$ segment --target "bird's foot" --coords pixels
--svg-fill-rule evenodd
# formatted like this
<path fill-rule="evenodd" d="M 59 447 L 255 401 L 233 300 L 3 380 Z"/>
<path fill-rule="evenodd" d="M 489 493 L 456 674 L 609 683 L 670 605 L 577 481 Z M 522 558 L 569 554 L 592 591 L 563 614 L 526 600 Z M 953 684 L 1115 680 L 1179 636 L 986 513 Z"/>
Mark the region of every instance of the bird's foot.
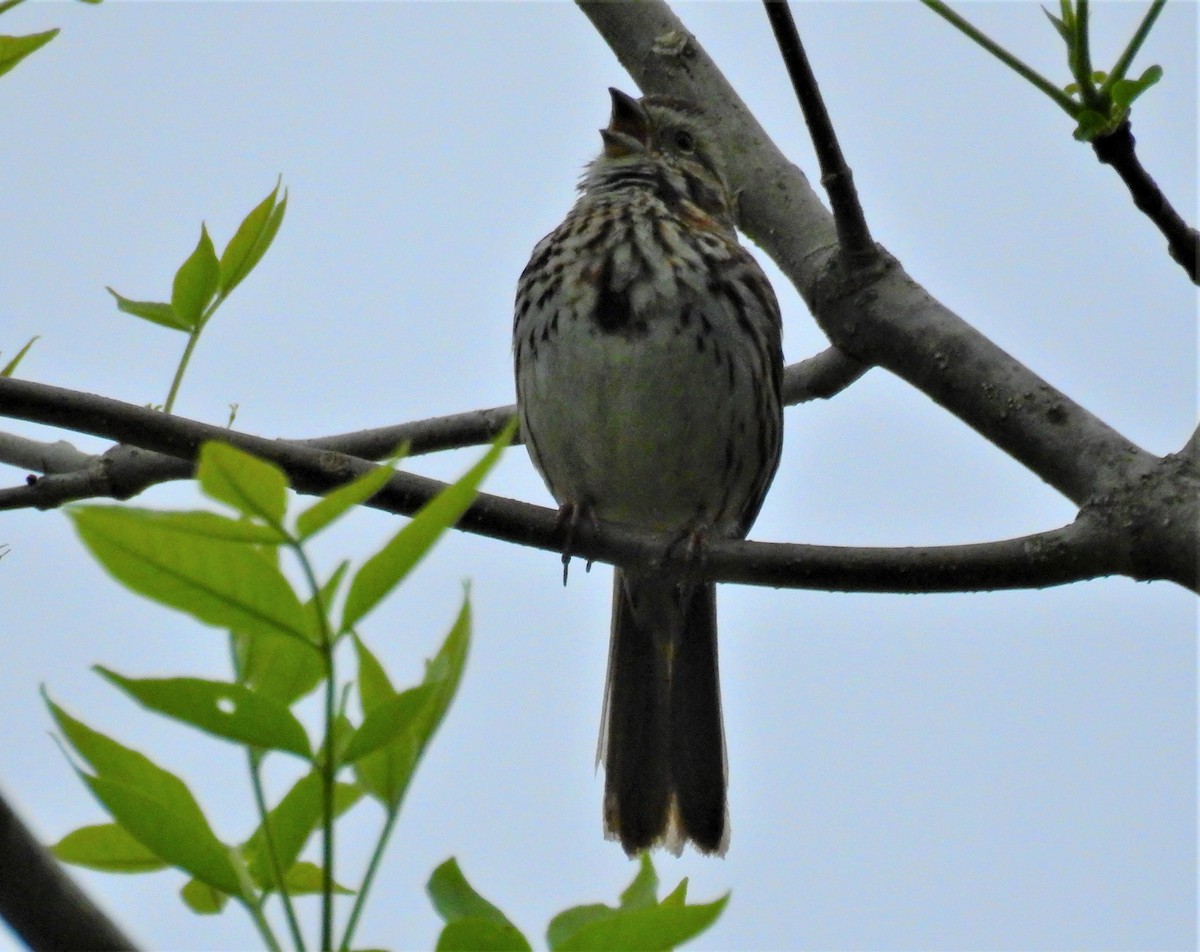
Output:
<path fill-rule="evenodd" d="M 669 562 L 677 560 L 683 563 L 682 573 L 685 581 L 692 581 L 701 574 L 707 559 L 707 550 L 708 526 L 698 525 L 689 527 L 681 532 L 668 546 L 664 554 L 664 561 Z"/>
<path fill-rule="evenodd" d="M 589 502 L 567 502 L 560 507 L 556 521 L 555 534 L 561 534 L 563 541 L 562 549 L 563 583 L 565 587 L 568 578 L 569 564 L 573 554 L 572 549 L 576 532 L 581 521 L 586 520 L 592 528 L 599 528 L 593 505 Z M 585 571 L 590 571 L 591 561 L 586 562 Z"/>

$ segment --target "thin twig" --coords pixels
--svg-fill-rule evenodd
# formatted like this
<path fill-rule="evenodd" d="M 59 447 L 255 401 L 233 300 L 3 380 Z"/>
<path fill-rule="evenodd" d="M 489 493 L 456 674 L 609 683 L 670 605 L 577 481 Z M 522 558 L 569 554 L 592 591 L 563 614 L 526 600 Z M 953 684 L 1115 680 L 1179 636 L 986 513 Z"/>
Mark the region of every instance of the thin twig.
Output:
<path fill-rule="evenodd" d="M 766 12 L 810 133 L 821 172 L 821 181 L 828 193 L 842 251 L 853 259 L 874 255 L 874 245 L 854 183 L 851 170 L 845 159 L 793 19 L 788 0 L 763 0 Z"/>
<path fill-rule="evenodd" d="M 1200 232 L 1187 224 L 1163 194 L 1157 184 L 1140 163 L 1135 150 L 1136 141 L 1132 133 L 1130 121 L 1126 120 L 1113 132 L 1094 140 L 1093 147 L 1099 161 L 1112 167 L 1126 185 L 1137 208 L 1147 216 L 1167 239 L 1170 256 L 1185 269 L 1193 283 L 1200 283 Z"/>

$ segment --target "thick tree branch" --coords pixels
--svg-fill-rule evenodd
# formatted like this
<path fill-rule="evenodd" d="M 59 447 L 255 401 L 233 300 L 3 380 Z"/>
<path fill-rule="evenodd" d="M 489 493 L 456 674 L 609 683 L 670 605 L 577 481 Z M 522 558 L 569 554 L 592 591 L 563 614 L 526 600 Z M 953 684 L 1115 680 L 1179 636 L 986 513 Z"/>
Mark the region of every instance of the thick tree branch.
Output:
<path fill-rule="evenodd" d="M 32 950 L 126 950 L 136 948 L 132 942 L 78 887 L 20 819 L 4 797 L 0 794 L 0 915 Z"/>
<path fill-rule="evenodd" d="M 1192 433 L 1184 447 L 1180 450 L 1180 455 L 1190 458 L 1196 463 L 1200 465 L 1200 425 Z"/>
<path fill-rule="evenodd" d="M 969 591 L 1050 586 L 1116 573 L 1139 578 L 1168 578 L 1196 589 L 1195 560 L 1189 569 L 1172 563 L 1161 573 L 1156 561 L 1143 559 L 1123 515 L 1131 504 L 1117 497 L 1098 503 L 1073 526 L 1019 539 L 971 545 L 912 548 L 847 547 L 713 540 L 706 545 L 702 565 L 666 553 L 678 549 L 671 538 L 613 525 L 575 527 L 571 550 L 582 558 L 620 564 L 658 565 L 667 571 L 698 574 L 713 580 L 780 587 L 849 591 L 900 592 Z M 0 414 L 86 432 L 187 461 L 194 460 L 205 440 L 223 440 L 283 467 L 296 491 L 321 494 L 367 471 L 372 464 L 362 459 L 285 441 L 271 440 L 91 395 L 83 395 L 25 381 L 0 379 Z M 456 528 L 501 540 L 559 552 L 563 545 L 556 511 L 481 493 Z M 384 511 L 410 516 L 446 486 L 439 481 L 401 472 L 368 505 Z M 4 492 L 3 506 L 37 505 L 38 482 Z M 1166 492 L 1178 484 L 1178 473 L 1159 481 Z"/>
<path fill-rule="evenodd" d="M 882 365 L 919 389 L 1080 506 L 1094 495 L 1110 492 L 1155 469 L 1156 460 L 1012 358 L 925 291 L 890 257 L 883 266 L 848 278 L 834 263 L 837 252 L 836 231 L 830 213 L 822 206 L 803 174 L 779 151 L 701 47 L 662 0 L 625 4 L 579 0 L 579 4 L 643 91 L 672 94 L 702 102 L 714 116 L 726 143 L 732 183 L 738 191 L 742 229 L 771 255 L 796 286 L 833 344 L 865 365 Z"/>

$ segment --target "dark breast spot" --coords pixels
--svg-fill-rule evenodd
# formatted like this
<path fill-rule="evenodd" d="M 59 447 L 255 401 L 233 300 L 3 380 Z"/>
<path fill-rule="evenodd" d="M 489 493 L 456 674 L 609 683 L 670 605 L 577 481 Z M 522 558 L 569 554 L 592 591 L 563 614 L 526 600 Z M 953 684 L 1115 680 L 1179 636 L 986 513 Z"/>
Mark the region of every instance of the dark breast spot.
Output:
<path fill-rule="evenodd" d="M 602 334 L 615 334 L 628 337 L 644 337 L 648 331 L 646 321 L 634 314 L 628 290 L 624 287 L 618 288 L 614 286 L 613 266 L 611 257 L 606 255 L 596 273 L 596 304 L 592 315 L 595 325 Z"/>

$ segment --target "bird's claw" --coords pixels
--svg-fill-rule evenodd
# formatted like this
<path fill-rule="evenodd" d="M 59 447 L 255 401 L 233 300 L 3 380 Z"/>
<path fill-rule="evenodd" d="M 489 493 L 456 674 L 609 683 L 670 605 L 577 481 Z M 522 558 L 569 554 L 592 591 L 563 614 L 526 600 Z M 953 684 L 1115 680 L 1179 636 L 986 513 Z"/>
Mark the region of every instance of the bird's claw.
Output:
<path fill-rule="evenodd" d="M 556 521 L 555 533 L 563 536 L 562 558 L 563 570 L 563 586 L 567 584 L 570 561 L 573 555 L 572 548 L 576 531 L 581 520 L 586 519 L 593 528 L 599 528 L 593 505 L 587 502 L 567 502 L 560 507 Z M 586 564 L 585 571 L 590 571 L 592 563 L 589 559 Z"/>

